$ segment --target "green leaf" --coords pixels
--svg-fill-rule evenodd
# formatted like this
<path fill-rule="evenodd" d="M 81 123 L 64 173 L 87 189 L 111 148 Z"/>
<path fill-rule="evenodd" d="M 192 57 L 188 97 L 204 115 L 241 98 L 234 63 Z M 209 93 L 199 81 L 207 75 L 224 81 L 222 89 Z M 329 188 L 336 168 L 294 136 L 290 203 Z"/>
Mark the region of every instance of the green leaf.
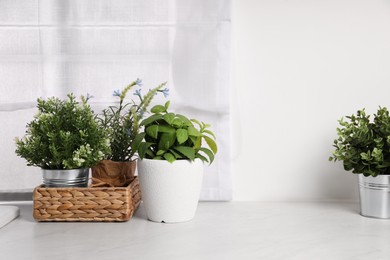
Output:
<path fill-rule="evenodd" d="M 195 157 L 200 159 L 204 162 L 205 162 L 209 163 L 208 159 L 202 155 L 198 153 L 198 155 L 197 153 Z"/>
<path fill-rule="evenodd" d="M 188 135 L 193 136 L 197 136 L 195 137 L 201 136 L 201 133 L 193 126 L 189 126 L 188 129 Z"/>
<path fill-rule="evenodd" d="M 153 115 L 152 115 L 149 117 L 143 120 L 140 125 L 142 126 L 143 125 L 147 126 L 148 125 L 154 122 L 163 118 L 164 117 L 160 114 L 155 114 Z"/>
<path fill-rule="evenodd" d="M 205 124 L 207 123 L 202 122 L 203 128 L 208 128 L 212 126 L 209 124 Z"/>
<path fill-rule="evenodd" d="M 206 133 L 212 136 L 214 139 L 215 141 L 216 137 L 215 135 L 212 131 L 208 130 L 204 130 L 203 133 Z"/>
<path fill-rule="evenodd" d="M 151 145 L 151 143 L 148 143 L 144 142 L 142 143 L 141 143 L 138 149 L 138 154 L 141 159 L 145 158 L 145 155 L 147 150 Z"/>
<path fill-rule="evenodd" d="M 161 136 L 160 140 L 158 144 L 158 149 L 161 150 L 167 150 L 172 146 L 173 146 L 176 140 L 176 138 L 175 134 L 167 133 L 163 133 Z"/>
<path fill-rule="evenodd" d="M 191 136 L 189 136 L 189 140 L 190 140 L 192 145 L 190 146 L 196 146 L 197 140 L 199 137 Z"/>
<path fill-rule="evenodd" d="M 214 160 L 214 153 L 210 150 L 206 148 L 199 148 L 199 151 L 201 151 L 205 153 L 209 158 L 210 160 L 210 165 Z"/>
<path fill-rule="evenodd" d="M 172 125 L 173 120 L 175 119 L 175 114 L 173 113 L 168 113 L 164 115 L 163 118 L 169 125 Z"/>
<path fill-rule="evenodd" d="M 203 136 L 203 137 L 210 148 L 213 152 L 215 154 L 216 154 L 218 149 L 217 150 L 217 145 L 214 140 L 207 136 Z"/>
<path fill-rule="evenodd" d="M 146 151 L 146 153 L 149 157 L 150 158 L 154 158 L 155 156 L 155 155 L 149 147 Z"/>
<path fill-rule="evenodd" d="M 176 159 L 182 159 L 183 157 L 183 156 L 172 149 L 169 150 L 170 152 L 171 153 L 175 156 Z"/>
<path fill-rule="evenodd" d="M 159 113 L 166 112 L 166 110 L 165 106 L 161 105 L 155 105 L 155 106 L 151 108 L 151 112 L 156 114 Z"/>
<path fill-rule="evenodd" d="M 198 136 L 200 137 L 196 137 L 196 140 L 194 144 L 194 148 L 196 149 L 201 147 L 202 145 L 202 136 Z"/>
<path fill-rule="evenodd" d="M 155 154 L 158 156 L 162 155 L 167 151 L 165 150 L 157 150 L 159 151 Z"/>
<path fill-rule="evenodd" d="M 175 156 L 170 153 L 165 153 L 163 156 L 167 161 L 171 163 L 175 161 L 176 160 Z"/>
<path fill-rule="evenodd" d="M 179 118 L 174 118 L 174 119 L 171 124 L 173 127 L 177 128 L 181 128 L 183 126 L 184 122 Z"/>
<path fill-rule="evenodd" d="M 360 155 L 363 160 L 371 160 L 371 158 L 370 151 L 367 152 L 369 153 L 361 153 Z"/>
<path fill-rule="evenodd" d="M 195 151 L 192 147 L 182 146 L 175 146 L 177 147 L 172 148 L 176 151 L 180 153 L 192 161 L 195 159 Z"/>
<path fill-rule="evenodd" d="M 345 163 L 342 165 L 344 166 L 344 170 L 349 171 L 353 169 L 353 166 L 349 164 Z"/>
<path fill-rule="evenodd" d="M 152 125 L 146 128 L 146 130 L 147 135 L 148 135 L 153 138 L 156 139 L 157 139 L 158 135 L 159 126 L 157 125 Z"/>
<path fill-rule="evenodd" d="M 182 120 L 183 124 L 185 124 L 187 126 L 193 126 L 192 122 L 186 117 L 185 116 L 180 114 L 176 114 L 177 117 Z"/>
<path fill-rule="evenodd" d="M 167 101 L 164 106 L 165 106 L 166 110 L 168 110 L 170 103 L 170 101 Z"/>
<path fill-rule="evenodd" d="M 188 134 L 187 130 L 183 129 L 178 129 L 176 132 L 176 137 L 178 141 L 179 144 L 181 144 L 188 140 Z"/>
<path fill-rule="evenodd" d="M 172 126 L 163 125 L 159 125 L 158 131 L 160 132 L 167 133 L 175 134 L 176 131 L 175 128 L 171 127 Z"/>
<path fill-rule="evenodd" d="M 136 136 L 131 144 L 131 149 L 132 151 L 136 151 L 138 148 L 140 144 L 144 138 L 146 134 L 147 133 L 142 132 L 144 133 L 140 133 L 137 135 Z"/>
<path fill-rule="evenodd" d="M 200 126 L 198 127 L 202 127 L 201 123 L 197 120 L 195 119 L 191 119 L 191 121 L 197 124 L 198 125 Z"/>

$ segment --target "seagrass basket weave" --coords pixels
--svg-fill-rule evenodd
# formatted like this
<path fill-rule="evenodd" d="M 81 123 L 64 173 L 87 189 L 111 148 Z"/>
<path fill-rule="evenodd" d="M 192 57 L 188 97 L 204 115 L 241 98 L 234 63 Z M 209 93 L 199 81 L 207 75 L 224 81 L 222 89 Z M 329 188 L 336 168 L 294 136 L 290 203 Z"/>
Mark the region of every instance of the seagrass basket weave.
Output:
<path fill-rule="evenodd" d="M 34 189 L 33 196 L 33 216 L 36 221 L 89 221 L 101 222 L 126 221 L 130 219 L 140 203 L 141 199 L 141 195 L 138 177 L 135 177 L 127 187 L 98 187 L 76 188 L 47 188 L 40 186 Z"/>

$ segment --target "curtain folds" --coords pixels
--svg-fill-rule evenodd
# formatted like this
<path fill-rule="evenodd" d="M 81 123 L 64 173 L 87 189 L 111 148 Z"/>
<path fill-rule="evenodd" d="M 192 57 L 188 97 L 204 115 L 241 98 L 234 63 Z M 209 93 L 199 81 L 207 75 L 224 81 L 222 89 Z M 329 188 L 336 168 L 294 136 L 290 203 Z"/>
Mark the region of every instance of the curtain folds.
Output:
<path fill-rule="evenodd" d="M 232 195 L 230 165 L 230 113 L 229 109 L 230 83 L 230 0 L 224 0 L 42 0 L 0 0 L 0 118 L 3 124 L 0 128 L 1 140 L 0 160 L 2 164 L 0 190 L 21 189 L 31 188 L 41 183 L 41 176 L 38 169 L 25 166 L 25 162 L 14 154 L 14 136 L 23 136 L 26 123 L 32 119 L 36 98 L 54 96 L 64 97 L 69 91 L 79 95 L 88 93 L 94 96 L 92 101 L 96 112 L 106 105 L 114 101 L 112 94 L 114 90 L 122 88 L 137 78 L 143 79 L 145 92 L 163 82 L 168 81 L 172 109 L 181 113 L 186 113 L 203 121 L 211 123 L 218 138 L 219 151 L 215 163 L 206 168 L 201 200 L 230 200 Z M 159 98 L 155 102 L 163 102 L 164 98 Z"/>

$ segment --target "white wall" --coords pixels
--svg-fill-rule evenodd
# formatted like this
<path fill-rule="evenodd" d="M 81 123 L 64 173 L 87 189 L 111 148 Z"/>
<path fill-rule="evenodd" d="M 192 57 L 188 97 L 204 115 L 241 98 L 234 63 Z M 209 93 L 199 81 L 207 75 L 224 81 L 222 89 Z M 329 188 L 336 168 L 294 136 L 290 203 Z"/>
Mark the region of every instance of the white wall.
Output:
<path fill-rule="evenodd" d="M 298 0 L 294 1 L 282 0 L 233 0 L 233 84 L 234 92 L 232 100 L 233 124 L 233 152 L 234 200 L 286 201 L 341 200 L 357 200 L 356 176 L 343 171 L 341 163 L 331 163 L 327 161 L 332 149 L 332 142 L 336 135 L 337 119 L 350 114 L 363 107 L 370 113 L 375 112 L 378 106 L 390 106 L 390 1 L 370 0 L 363 1 L 347 0 Z"/>

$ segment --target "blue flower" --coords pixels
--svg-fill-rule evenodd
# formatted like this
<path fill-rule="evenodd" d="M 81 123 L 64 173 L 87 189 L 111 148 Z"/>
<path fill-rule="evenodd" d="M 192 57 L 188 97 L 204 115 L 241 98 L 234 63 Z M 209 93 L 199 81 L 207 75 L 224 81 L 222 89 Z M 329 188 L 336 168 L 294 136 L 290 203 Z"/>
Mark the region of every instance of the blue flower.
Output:
<path fill-rule="evenodd" d="M 119 90 L 115 90 L 113 93 L 113 97 L 114 96 L 120 97 L 120 91 Z"/>
<path fill-rule="evenodd" d="M 143 84 L 142 85 L 142 80 L 138 78 L 137 79 L 135 83 L 137 85 L 141 87 Z"/>
<path fill-rule="evenodd" d="M 169 96 L 169 90 L 170 89 L 166 88 L 162 90 L 161 91 L 166 99 L 167 96 Z"/>
<path fill-rule="evenodd" d="M 88 101 L 90 99 L 94 98 L 94 96 L 89 94 L 88 92 L 87 95 L 86 100 Z"/>
<path fill-rule="evenodd" d="M 134 95 L 138 96 L 142 101 L 141 89 L 139 89 L 135 91 L 133 95 Z"/>

